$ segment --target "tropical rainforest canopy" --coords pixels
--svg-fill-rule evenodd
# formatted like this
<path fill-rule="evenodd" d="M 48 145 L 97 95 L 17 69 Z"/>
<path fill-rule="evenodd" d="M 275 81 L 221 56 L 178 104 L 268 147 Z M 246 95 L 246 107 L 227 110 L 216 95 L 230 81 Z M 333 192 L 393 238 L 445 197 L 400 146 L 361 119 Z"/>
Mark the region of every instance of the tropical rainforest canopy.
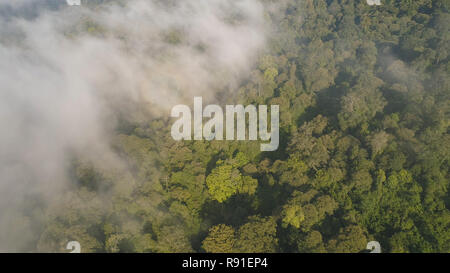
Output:
<path fill-rule="evenodd" d="M 69 166 L 71 183 L 58 202 L 41 204 L 38 199 L 28 198 L 22 221 L 36 223 L 35 234 L 22 249 L 28 251 L 64 251 L 68 241 L 79 241 L 83 252 L 362 252 L 369 241 L 379 241 L 383 252 L 450 252 L 450 209 L 449 177 L 450 137 L 449 132 L 450 74 L 450 2 L 445 0 L 381 1 L 381 6 L 370 6 L 363 0 L 290 0 L 265 10 L 264 20 L 273 30 L 250 72 L 232 90 L 218 90 L 210 100 L 218 104 L 280 105 L 280 146 L 276 152 L 261 152 L 259 141 L 174 141 L 170 136 L 171 120 L 169 113 L 156 117 L 118 118 L 120 123 L 113 129 L 112 148 L 126 164 L 126 168 L 103 168 L 80 156 L 74 156 Z M 104 35 L 104 28 L 87 20 L 80 30 L 66 35 Z M 165 34 L 165 41 L 172 46 L 183 42 L 182 31 L 175 29 Z M 238 25 L 241 19 L 238 14 L 229 23 Z M 98 1 L 93 8 L 101 9 L 104 4 Z M 262 5 L 275 4 L 267 0 Z"/>

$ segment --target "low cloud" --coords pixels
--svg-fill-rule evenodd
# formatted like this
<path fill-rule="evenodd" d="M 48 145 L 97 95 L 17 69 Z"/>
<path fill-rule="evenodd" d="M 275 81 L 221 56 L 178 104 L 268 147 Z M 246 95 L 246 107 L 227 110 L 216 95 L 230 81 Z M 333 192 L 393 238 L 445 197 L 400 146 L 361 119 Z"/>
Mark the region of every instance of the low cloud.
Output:
<path fill-rule="evenodd" d="M 252 67 L 258 52 L 264 48 L 267 31 L 263 18 L 264 12 L 262 5 L 256 0 L 229 1 L 209 0 L 183 1 L 125 1 L 111 1 L 99 6 L 71 7 L 48 1 L 22 0 L 13 2 L 0 0 L 0 140 L 0 251 L 21 251 L 32 239 L 30 228 L 38 229 L 39 223 L 25 223 L 21 216 L 28 213 L 23 204 L 28 197 L 36 195 L 49 202 L 69 184 L 68 169 L 72 156 L 81 157 L 109 164 L 120 164 L 120 160 L 108 146 L 119 115 L 131 119 L 137 118 L 135 109 L 144 107 L 148 119 L 169 114 L 169 108 L 182 101 L 191 101 L 194 95 L 213 98 L 218 91 L 232 90 Z M 30 13 L 30 7 L 40 7 Z"/>

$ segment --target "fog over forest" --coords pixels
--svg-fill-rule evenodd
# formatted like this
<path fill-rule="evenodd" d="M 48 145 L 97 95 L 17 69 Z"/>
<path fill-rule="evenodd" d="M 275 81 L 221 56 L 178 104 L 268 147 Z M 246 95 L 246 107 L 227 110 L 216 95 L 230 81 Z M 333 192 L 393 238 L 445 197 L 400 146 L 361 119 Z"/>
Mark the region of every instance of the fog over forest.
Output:
<path fill-rule="evenodd" d="M 450 21 L 448 1 L 382 1 L 382 6 L 370 6 L 364 1 L 342 0 L 239 0 L 235 1 L 213 0 L 178 1 L 146 0 L 81 0 L 81 6 L 69 6 L 64 0 L 0 0 L 0 183 L 0 252 L 65 252 L 68 241 L 79 241 L 83 252 L 362 252 L 369 241 L 379 241 L 384 252 L 450 252 L 449 138 L 449 57 Z M 176 104 L 191 105 L 195 96 L 201 96 L 205 104 L 280 105 L 280 146 L 275 152 L 261 152 L 260 141 L 174 141 L 169 133 L 174 122 L 169 113 Z"/>

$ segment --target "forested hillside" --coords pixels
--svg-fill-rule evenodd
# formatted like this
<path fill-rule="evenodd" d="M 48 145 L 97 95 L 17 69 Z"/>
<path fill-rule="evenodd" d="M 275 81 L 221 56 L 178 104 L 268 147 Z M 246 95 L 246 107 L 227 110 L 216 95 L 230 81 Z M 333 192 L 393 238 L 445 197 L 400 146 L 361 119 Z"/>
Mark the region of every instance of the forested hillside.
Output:
<path fill-rule="evenodd" d="M 449 0 L 382 1 L 382 6 L 368 6 L 366 1 L 348 0 L 290 0 L 276 5 L 269 1 L 263 1 L 265 5 L 273 5 L 265 11 L 265 21 L 273 30 L 251 73 L 233 90 L 220 90 L 209 100 L 219 104 L 280 105 L 280 148 L 274 152 L 261 152 L 257 141 L 175 141 L 169 136 L 173 121 L 168 112 L 158 117 L 123 118 L 115 130 L 112 148 L 126 163 L 126 168 L 102 168 L 81 157 L 74 156 L 70 166 L 71 186 L 54 205 L 40 205 L 38 200 L 28 200 L 28 212 L 22 220 L 38 223 L 35 236 L 27 246 L 26 251 L 64 252 L 68 241 L 79 240 L 83 252 L 362 252 L 369 241 L 379 241 L 383 252 L 450 252 L 450 220 L 449 167 L 450 151 L 449 118 L 450 96 L 450 29 Z M 102 35 L 102 27 L 87 23 L 79 30 L 89 35 Z M 167 43 L 182 43 L 183 36 L 175 31 L 167 34 Z M 229 23 L 240 24 L 238 16 Z"/>

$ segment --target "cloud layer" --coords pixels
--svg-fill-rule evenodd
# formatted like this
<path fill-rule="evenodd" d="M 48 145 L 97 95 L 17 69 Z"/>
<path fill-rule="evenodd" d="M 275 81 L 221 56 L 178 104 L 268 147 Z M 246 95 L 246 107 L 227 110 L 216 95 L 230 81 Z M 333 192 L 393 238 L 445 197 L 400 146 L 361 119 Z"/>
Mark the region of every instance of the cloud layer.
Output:
<path fill-rule="evenodd" d="M 109 148 L 109 140 L 116 125 L 118 114 L 131 119 L 135 118 L 135 109 L 144 107 L 149 118 L 168 115 L 172 106 L 183 101 L 191 101 L 194 94 L 212 98 L 217 91 L 231 90 L 251 68 L 257 54 L 265 46 L 266 28 L 263 18 L 264 12 L 260 3 L 253 0 L 230 1 L 208 0 L 184 1 L 148 1 L 134 0 L 123 3 L 115 0 L 100 6 L 80 7 L 71 7 L 52 2 L 25 0 L 11 2 L 0 0 L 0 229 L 0 251 L 13 251 L 22 250 L 31 237 L 30 229 L 39 223 L 21 223 L 21 215 L 28 213 L 23 206 L 24 201 L 31 196 L 38 195 L 48 202 L 68 185 L 67 169 L 73 156 L 80 156 L 113 164 L 119 161 L 116 156 Z M 40 4 L 44 5 L 30 14 L 29 9 Z"/>

